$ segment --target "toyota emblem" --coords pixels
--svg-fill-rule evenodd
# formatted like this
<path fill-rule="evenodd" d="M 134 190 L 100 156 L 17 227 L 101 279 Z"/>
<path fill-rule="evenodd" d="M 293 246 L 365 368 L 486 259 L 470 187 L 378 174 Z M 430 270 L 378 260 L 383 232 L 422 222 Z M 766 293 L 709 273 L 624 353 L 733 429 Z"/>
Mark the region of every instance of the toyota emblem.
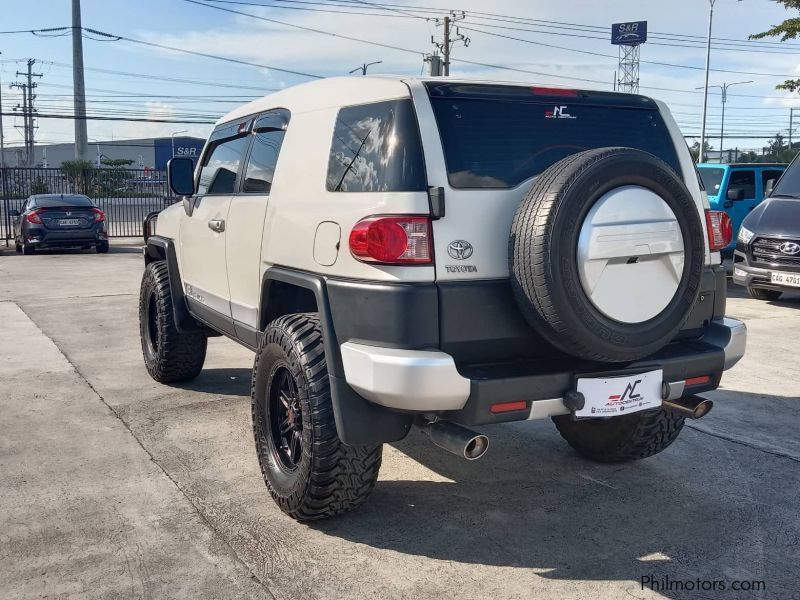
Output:
<path fill-rule="evenodd" d="M 469 242 L 462 240 L 456 240 L 448 244 L 448 253 L 451 258 L 458 260 L 464 260 L 470 258 L 473 253 L 473 247 Z"/>
<path fill-rule="evenodd" d="M 794 256 L 800 253 L 800 244 L 793 242 L 785 242 L 780 245 L 779 249 L 783 254 L 790 255 Z"/>

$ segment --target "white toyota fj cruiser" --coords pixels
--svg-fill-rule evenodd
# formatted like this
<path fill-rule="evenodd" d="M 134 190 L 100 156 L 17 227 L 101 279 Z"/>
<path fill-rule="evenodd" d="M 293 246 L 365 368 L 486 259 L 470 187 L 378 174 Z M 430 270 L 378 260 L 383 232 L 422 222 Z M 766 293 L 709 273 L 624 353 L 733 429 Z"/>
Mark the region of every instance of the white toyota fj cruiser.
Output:
<path fill-rule="evenodd" d="M 169 166 L 169 185 L 183 200 L 149 220 L 140 303 L 141 337 L 146 368 L 155 380 L 167 383 L 191 379 L 202 371 L 208 336 L 223 334 L 254 350 L 252 414 L 257 454 L 270 493 L 283 511 L 300 521 L 328 517 L 356 507 L 367 498 L 379 473 L 382 443 L 403 439 L 413 424 L 423 428 L 437 445 L 472 460 L 486 452 L 488 439 L 468 428 L 486 424 L 552 417 L 561 435 L 580 453 L 599 462 L 639 459 L 658 453 L 676 440 L 686 417 L 700 418 L 712 405 L 695 394 L 717 388 L 723 372 L 743 357 L 746 335 L 744 324 L 725 317 L 726 283 L 718 251 L 730 242 L 730 225 L 724 213 L 711 212 L 681 133 L 664 104 L 642 96 L 447 79 L 359 77 L 328 79 L 291 88 L 245 105 L 219 120 L 194 171 L 190 159 L 173 159 Z"/>

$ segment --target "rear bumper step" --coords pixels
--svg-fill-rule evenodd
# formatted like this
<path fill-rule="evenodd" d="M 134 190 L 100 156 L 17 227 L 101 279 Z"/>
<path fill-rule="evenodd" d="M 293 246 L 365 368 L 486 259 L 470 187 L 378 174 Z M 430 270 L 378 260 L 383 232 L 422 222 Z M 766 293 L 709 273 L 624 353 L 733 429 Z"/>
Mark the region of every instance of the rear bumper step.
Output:
<path fill-rule="evenodd" d="M 729 369 L 743 357 L 746 343 L 746 326 L 735 319 L 725 318 L 711 322 L 702 340 L 671 344 L 652 356 L 642 360 L 618 366 L 569 359 L 539 360 L 493 365 L 468 365 L 457 367 L 451 356 L 443 352 L 393 349 L 348 342 L 341 346 L 345 377 L 350 386 L 369 401 L 395 410 L 443 414 L 449 420 L 468 425 L 475 425 L 527 419 L 538 419 L 569 412 L 562 402 L 563 395 L 574 387 L 576 376 L 621 375 L 662 368 L 669 398 L 706 391 L 717 388 L 723 371 Z M 490 407 L 499 403 L 506 403 L 516 409 L 493 413 Z"/>

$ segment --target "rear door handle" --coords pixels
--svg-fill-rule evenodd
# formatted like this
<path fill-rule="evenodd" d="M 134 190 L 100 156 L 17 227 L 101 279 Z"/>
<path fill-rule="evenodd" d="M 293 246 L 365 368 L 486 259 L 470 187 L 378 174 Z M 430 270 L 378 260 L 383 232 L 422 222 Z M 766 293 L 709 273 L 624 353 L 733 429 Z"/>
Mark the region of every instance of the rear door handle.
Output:
<path fill-rule="evenodd" d="M 220 233 L 225 231 L 225 221 L 218 219 L 215 219 L 208 221 L 208 227 L 213 231 Z"/>

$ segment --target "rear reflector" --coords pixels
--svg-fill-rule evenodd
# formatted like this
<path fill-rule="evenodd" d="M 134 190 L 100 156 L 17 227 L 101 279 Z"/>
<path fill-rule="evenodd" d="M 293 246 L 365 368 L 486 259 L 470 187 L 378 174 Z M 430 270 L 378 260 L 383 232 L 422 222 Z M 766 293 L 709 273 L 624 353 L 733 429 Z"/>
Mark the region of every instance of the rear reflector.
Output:
<path fill-rule="evenodd" d="M 704 375 L 705 376 L 700 376 L 689 378 L 685 380 L 685 386 L 690 387 L 688 386 L 693 386 L 705 384 L 709 383 L 711 379 L 710 376 Z"/>
<path fill-rule="evenodd" d="M 350 250 L 354 257 L 363 262 L 400 265 L 424 265 L 433 263 L 431 222 L 429 217 L 417 216 L 389 216 L 385 217 L 372 217 L 361 220 L 352 229 L 349 238 Z"/>
<path fill-rule="evenodd" d="M 732 223 L 728 214 L 722 211 L 705 210 L 705 214 L 710 248 L 712 252 L 721 250 L 725 248 L 731 243 L 733 234 Z"/>
<path fill-rule="evenodd" d="M 513 401 L 511 402 L 495 403 L 490 406 L 490 412 L 494 414 L 524 410 L 528 409 L 527 408 L 527 401 Z"/>

